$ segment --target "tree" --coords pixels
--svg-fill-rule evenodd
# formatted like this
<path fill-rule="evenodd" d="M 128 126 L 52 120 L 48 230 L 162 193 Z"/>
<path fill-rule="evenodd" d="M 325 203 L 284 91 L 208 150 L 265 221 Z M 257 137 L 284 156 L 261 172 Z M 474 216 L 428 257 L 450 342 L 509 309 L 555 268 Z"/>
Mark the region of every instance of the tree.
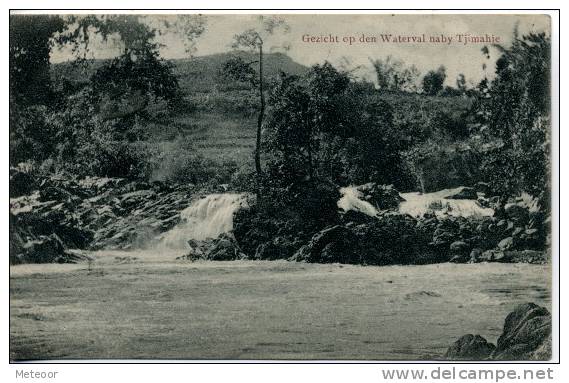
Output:
<path fill-rule="evenodd" d="M 486 84 L 487 91 L 480 97 L 477 107 L 482 109 L 483 128 L 482 132 L 490 141 L 495 143 L 496 149 L 486 154 L 483 166 L 494 189 L 502 194 L 504 200 L 511 196 L 525 191 L 535 197 L 539 198 L 543 207 L 549 205 L 550 169 L 550 97 L 551 39 L 544 33 L 531 33 L 520 38 L 515 30 L 511 47 L 495 45 L 502 54 L 496 63 L 496 75 L 490 84 Z"/>
<path fill-rule="evenodd" d="M 394 91 L 398 91 L 417 92 L 417 83 L 420 73 L 418 69 L 413 65 L 407 66 L 400 60 L 395 59 L 390 54 L 385 60 L 377 59 L 375 60 L 369 59 L 376 73 L 376 76 L 379 88 L 383 90 Z"/>
<path fill-rule="evenodd" d="M 327 62 L 322 65 L 315 65 L 305 76 L 281 76 L 269 99 L 270 111 L 267 121 L 267 148 L 271 150 L 271 175 L 286 185 L 305 180 L 321 179 L 344 185 L 374 181 L 382 183 L 395 183 L 399 182 L 402 162 L 399 155 L 403 142 L 400 132 L 394 128 L 392 108 L 379 98 L 376 92 L 351 81 L 347 74 L 336 69 Z"/>
<path fill-rule="evenodd" d="M 220 68 L 219 75 L 223 78 L 230 80 L 248 83 L 252 85 L 253 87 L 257 87 L 258 83 L 257 73 L 251 65 L 258 61 L 251 62 L 247 62 L 242 58 L 238 56 L 233 56 L 223 63 L 222 67 Z"/>
<path fill-rule="evenodd" d="M 122 53 L 116 57 L 105 62 L 93 75 L 90 80 L 91 94 L 97 111 L 103 114 L 103 119 L 123 118 L 142 113 L 150 102 L 151 98 L 163 99 L 171 104 L 180 99 L 178 82 L 172 70 L 172 64 L 160 58 L 158 49 L 160 45 L 154 42 L 157 31 L 144 23 L 140 15 L 118 15 L 89 21 L 89 25 L 97 25 L 102 34 L 104 39 L 108 39 L 112 33 L 120 35 L 118 44 L 121 48 Z"/>
<path fill-rule="evenodd" d="M 10 162 L 29 159 L 41 161 L 52 156 L 64 162 L 74 158 L 84 145 L 88 147 L 92 137 L 112 134 L 117 143 L 115 154 L 119 155 L 118 149 L 123 150 L 121 140 L 133 141 L 140 139 L 140 118 L 146 115 L 148 106 L 152 101 L 160 99 L 173 106 L 181 99 L 177 80 L 173 73 L 171 64 L 160 58 L 159 53 L 160 44 L 155 41 L 162 28 L 181 35 L 190 53 L 193 42 L 205 29 L 205 20 L 193 15 L 181 15 L 172 20 L 136 15 L 90 15 L 44 16 L 10 15 L 10 139 L 11 143 Z M 73 65 L 88 64 L 87 55 L 95 38 L 110 46 L 119 47 L 119 53 L 115 58 L 105 61 L 90 78 L 79 87 L 67 87 L 64 93 L 55 91 L 50 78 L 50 52 L 56 46 L 69 46 L 74 57 Z M 47 108 L 35 106 L 46 103 Z"/>
<path fill-rule="evenodd" d="M 258 29 L 249 29 L 240 34 L 234 35 L 234 41 L 232 45 L 233 49 L 244 48 L 258 52 L 259 57 L 258 64 L 258 77 L 259 75 L 258 85 L 260 104 L 260 109 L 257 121 L 256 142 L 254 155 L 255 167 L 259 184 L 262 176 L 261 157 L 260 158 L 261 147 L 261 139 L 265 110 L 264 78 L 263 69 L 263 50 L 266 38 L 274 33 L 278 29 L 282 29 L 287 33 L 289 28 L 284 19 L 276 16 L 269 17 L 259 16 L 259 20 L 262 26 Z"/>
<path fill-rule="evenodd" d="M 65 29 L 66 23 L 60 16 L 48 15 L 10 15 L 9 22 L 9 54 L 10 96 L 14 102 L 28 105 L 49 103 L 53 98 L 53 89 L 51 85 L 49 69 L 51 65 L 49 61 L 51 49 L 57 42 L 52 38 L 56 33 L 61 32 Z"/>
<path fill-rule="evenodd" d="M 464 75 L 465 74 L 460 73 L 457 77 L 456 82 L 456 87 L 460 93 L 464 95 L 468 92 L 466 79 Z"/>
<path fill-rule="evenodd" d="M 428 95 L 435 95 L 443 90 L 443 85 L 446 79 L 446 69 L 444 66 L 440 66 L 436 71 L 431 70 L 424 76 L 422 81 L 423 91 Z"/>

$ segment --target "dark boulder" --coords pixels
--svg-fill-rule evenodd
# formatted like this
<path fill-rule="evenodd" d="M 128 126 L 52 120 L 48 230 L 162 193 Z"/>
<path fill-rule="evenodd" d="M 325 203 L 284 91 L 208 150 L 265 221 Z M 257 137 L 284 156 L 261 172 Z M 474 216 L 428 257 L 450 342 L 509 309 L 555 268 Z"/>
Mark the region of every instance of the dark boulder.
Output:
<path fill-rule="evenodd" d="M 232 260 L 245 259 L 246 257 L 240 248 L 235 239 L 231 234 L 224 233 L 217 238 L 213 240 L 213 246 L 207 255 L 207 259 L 217 261 L 225 261 Z"/>
<path fill-rule="evenodd" d="M 21 237 L 30 240 L 55 234 L 60 242 L 61 241 L 65 248 L 69 248 L 84 249 L 88 247 L 93 238 L 93 233 L 89 230 L 82 228 L 70 217 L 60 210 L 51 207 L 42 213 L 32 211 L 20 213 L 16 215 L 11 214 L 10 219 L 13 229 L 10 233 L 10 239 L 12 240 L 13 234 L 17 232 Z"/>
<path fill-rule="evenodd" d="M 496 229 L 503 234 L 507 234 L 512 233 L 514 229 L 514 225 L 512 221 L 509 221 L 505 219 L 502 219 L 498 221 L 496 225 Z"/>
<path fill-rule="evenodd" d="M 489 184 L 484 182 L 477 182 L 474 188 L 476 192 L 482 193 L 487 197 L 489 197 L 492 193 L 491 188 Z"/>
<path fill-rule="evenodd" d="M 506 204 L 504 208 L 506 216 L 517 226 L 524 226 L 528 223 L 530 215 L 528 208 L 519 204 L 512 203 Z"/>
<path fill-rule="evenodd" d="M 480 254 L 479 257 L 475 260 L 478 262 L 501 262 L 505 263 L 509 261 L 505 258 L 505 254 L 503 251 L 493 250 L 487 250 Z"/>
<path fill-rule="evenodd" d="M 496 346 L 487 342 L 482 336 L 469 334 L 460 338 L 450 346 L 444 356 L 448 359 L 461 360 L 493 360 L 508 361 L 537 360 L 543 361 L 551 359 L 552 353 L 551 343 L 552 319 L 548 310 L 533 303 L 525 303 L 517 307 L 506 317 L 502 333 L 499 338 Z"/>
<path fill-rule="evenodd" d="M 500 241 L 497 246 L 499 247 L 497 248 L 503 251 L 508 250 L 514 248 L 514 244 L 515 242 L 513 237 L 507 237 Z"/>
<path fill-rule="evenodd" d="M 537 357 L 547 360 L 551 357 L 551 340 L 552 320 L 551 315 L 548 310 L 533 303 L 526 303 L 515 308 L 513 312 L 506 317 L 502 334 L 497 341 L 497 346 L 492 355 L 492 359 L 497 360 L 526 360 Z M 549 345 L 549 350 L 543 350 L 544 346 Z"/>
<path fill-rule="evenodd" d="M 511 263 L 545 264 L 549 262 L 549 254 L 547 251 L 527 250 L 513 250 L 509 251 L 491 250 L 486 250 L 474 260 L 477 262 L 488 262 Z"/>
<path fill-rule="evenodd" d="M 460 238 L 460 226 L 458 222 L 453 218 L 449 218 L 438 221 L 436 228 L 432 235 L 432 245 L 438 248 L 439 250 L 448 252 L 451 243 L 455 242 L 456 240 Z"/>
<path fill-rule="evenodd" d="M 456 241 L 452 243 L 451 242 L 450 249 L 451 254 L 456 254 L 454 255 L 463 254 L 468 254 L 470 250 L 470 247 L 466 242 L 462 241 Z"/>
<path fill-rule="evenodd" d="M 444 198 L 449 199 L 466 199 L 475 200 L 479 197 L 478 196 L 475 189 L 473 188 L 467 187 L 463 187 L 461 190 L 454 194 L 446 197 Z"/>
<path fill-rule="evenodd" d="M 370 183 L 364 184 L 357 187 L 357 190 L 362 193 L 363 199 L 375 206 L 380 210 L 398 209 L 401 202 L 406 201 L 400 195 L 393 185 L 380 185 L 372 182 Z"/>
<path fill-rule="evenodd" d="M 370 223 L 357 225 L 352 228 L 357 237 L 363 264 L 378 265 L 403 264 L 427 264 L 448 261 L 449 243 L 447 242 L 440 247 L 432 243 L 433 232 L 440 223 L 436 218 L 428 219 L 423 222 L 409 215 L 389 212 L 380 215 Z"/>
<path fill-rule="evenodd" d="M 528 360 L 542 361 L 546 361 L 552 359 L 552 341 L 551 337 L 547 337 L 541 345 L 537 347 L 537 349 L 532 352 L 528 355 Z"/>
<path fill-rule="evenodd" d="M 480 257 L 483 253 L 482 249 L 478 248 L 474 248 L 470 253 L 469 258 L 469 262 L 471 263 L 477 263 Z"/>
<path fill-rule="evenodd" d="M 200 260 L 223 261 L 232 261 L 246 258 L 246 256 L 240 248 L 233 235 L 229 233 L 224 233 L 216 238 L 210 238 L 203 240 L 192 240 L 188 241 L 190 248 L 189 252 L 185 255 L 177 258 L 180 259 L 185 259 L 193 261 Z"/>
<path fill-rule="evenodd" d="M 479 335 L 468 334 L 461 337 L 450 346 L 444 355 L 445 359 L 458 360 L 483 360 L 488 359 L 496 347 L 493 343 L 488 343 L 486 339 Z"/>
<path fill-rule="evenodd" d="M 258 246 L 254 258 L 262 260 L 268 260 L 287 259 L 294 255 L 294 253 L 303 245 L 300 241 L 284 237 L 277 236 L 271 240 L 263 243 Z"/>
<path fill-rule="evenodd" d="M 470 245 L 463 241 L 456 241 L 450 244 L 450 253 L 451 257 L 450 262 L 459 263 L 467 263 L 470 259 Z"/>
<path fill-rule="evenodd" d="M 17 249 L 13 249 L 13 253 L 10 254 L 10 264 L 31 263 L 52 263 L 56 262 L 61 263 L 65 261 L 65 249 L 60 239 L 54 234 L 47 236 L 40 236 L 35 239 L 29 240 L 21 244 L 21 247 Z"/>
<path fill-rule="evenodd" d="M 15 168 L 10 168 L 9 185 L 9 194 L 10 198 L 20 197 L 21 196 L 31 194 L 35 187 L 35 181 L 32 175 Z"/>
<path fill-rule="evenodd" d="M 522 248 L 531 249 L 544 249 L 546 246 L 546 239 L 547 231 L 542 229 L 534 228 L 528 228 L 519 234 L 518 239 L 519 243 Z"/>
<path fill-rule="evenodd" d="M 337 225 L 325 229 L 315 234 L 307 245 L 303 246 L 293 255 L 292 260 L 309 262 L 314 263 L 340 263 L 357 264 L 361 262 L 361 258 L 358 245 L 358 238 L 351 230 L 343 226 Z"/>

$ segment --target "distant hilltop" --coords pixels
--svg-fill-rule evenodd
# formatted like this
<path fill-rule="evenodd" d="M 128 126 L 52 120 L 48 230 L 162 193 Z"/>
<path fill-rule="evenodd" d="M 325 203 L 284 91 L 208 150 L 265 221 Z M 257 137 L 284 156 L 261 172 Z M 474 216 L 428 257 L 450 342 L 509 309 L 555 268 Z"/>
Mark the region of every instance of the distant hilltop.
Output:
<path fill-rule="evenodd" d="M 234 56 L 238 56 L 247 62 L 258 61 L 258 55 L 252 52 L 238 51 L 229 52 L 195 57 L 184 59 L 177 59 L 167 60 L 174 64 L 174 71 L 178 78 L 181 88 L 186 92 L 210 92 L 216 85 L 220 83 L 219 71 L 223 64 L 229 59 Z M 278 75 L 280 71 L 290 74 L 298 75 L 306 72 L 309 68 L 294 61 L 284 53 L 269 53 L 264 55 L 264 70 L 266 78 L 269 79 Z M 77 83 L 84 82 L 105 60 L 93 60 L 84 73 L 82 69 L 73 67 L 71 62 L 67 62 L 52 64 L 52 74 L 55 78 L 62 77 Z M 256 70 L 259 64 L 256 63 L 252 65 Z"/>

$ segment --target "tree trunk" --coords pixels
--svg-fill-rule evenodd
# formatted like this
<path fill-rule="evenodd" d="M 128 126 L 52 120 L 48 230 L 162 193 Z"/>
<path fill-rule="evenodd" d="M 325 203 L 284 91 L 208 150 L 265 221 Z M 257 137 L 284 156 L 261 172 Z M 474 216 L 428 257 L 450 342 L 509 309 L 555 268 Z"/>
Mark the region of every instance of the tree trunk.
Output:
<path fill-rule="evenodd" d="M 313 163 L 312 150 L 312 146 L 309 138 L 308 145 L 308 158 L 309 176 L 309 180 L 312 180 L 313 178 Z"/>
<path fill-rule="evenodd" d="M 260 110 L 257 122 L 257 133 L 256 137 L 255 158 L 255 167 L 257 175 L 258 182 L 260 183 L 261 179 L 262 172 L 260 155 L 261 145 L 261 141 L 262 127 L 265 110 L 265 99 L 263 85 L 263 55 L 262 44 L 259 47 L 259 81 L 260 103 Z M 258 187 L 260 187 L 259 183 Z"/>

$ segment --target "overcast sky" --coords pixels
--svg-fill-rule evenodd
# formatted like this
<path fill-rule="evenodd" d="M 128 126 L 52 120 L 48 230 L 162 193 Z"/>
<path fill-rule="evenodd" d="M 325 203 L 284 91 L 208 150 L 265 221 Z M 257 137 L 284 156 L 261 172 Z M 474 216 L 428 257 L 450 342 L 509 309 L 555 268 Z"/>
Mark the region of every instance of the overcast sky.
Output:
<path fill-rule="evenodd" d="M 376 59 L 391 55 L 409 64 L 415 64 L 422 74 L 443 64 L 447 69 L 447 83 L 453 85 L 457 75 L 464 72 L 466 79 L 476 83 L 486 75 L 481 64 L 488 63 L 487 75 L 493 73 L 496 56 L 496 50 L 489 61 L 481 54 L 482 43 L 467 44 L 457 41 L 457 34 L 470 34 L 474 36 L 493 36 L 499 38 L 501 44 L 508 45 L 511 41 L 514 28 L 517 23 L 521 34 L 531 31 L 550 33 L 549 17 L 542 15 L 377 15 L 283 15 L 290 27 L 289 33 L 277 32 L 265 40 L 266 50 L 281 51 L 280 46 L 289 45 L 288 55 L 294 60 L 307 66 L 327 60 L 336 65 L 344 64 L 353 67 L 360 65 L 370 66 L 369 58 Z M 258 15 L 207 15 L 206 31 L 196 42 L 196 56 L 229 51 L 233 36 L 246 29 L 260 27 Z M 179 35 L 168 33 L 156 39 L 165 45 L 160 52 L 164 58 L 188 58 Z M 101 43 L 92 43 L 91 48 L 95 58 L 107 58 L 116 54 L 116 49 Z M 315 36 L 338 36 L 339 42 L 303 42 L 304 35 Z M 52 62 L 66 61 L 69 57 L 69 52 L 64 50 L 52 52 Z M 408 42 L 387 43 L 382 41 L 381 34 L 390 34 L 394 37 L 399 36 Z M 452 37 L 451 43 L 429 42 L 430 37 Z M 376 42 L 361 43 L 357 40 L 363 35 L 376 38 Z M 413 36 L 421 38 L 424 34 L 428 42 L 412 42 Z M 341 40 L 354 36 L 356 40 L 351 46 Z M 159 18 L 176 16 L 150 16 L 148 20 L 152 24 Z M 362 74 L 371 72 L 364 70 Z"/>

